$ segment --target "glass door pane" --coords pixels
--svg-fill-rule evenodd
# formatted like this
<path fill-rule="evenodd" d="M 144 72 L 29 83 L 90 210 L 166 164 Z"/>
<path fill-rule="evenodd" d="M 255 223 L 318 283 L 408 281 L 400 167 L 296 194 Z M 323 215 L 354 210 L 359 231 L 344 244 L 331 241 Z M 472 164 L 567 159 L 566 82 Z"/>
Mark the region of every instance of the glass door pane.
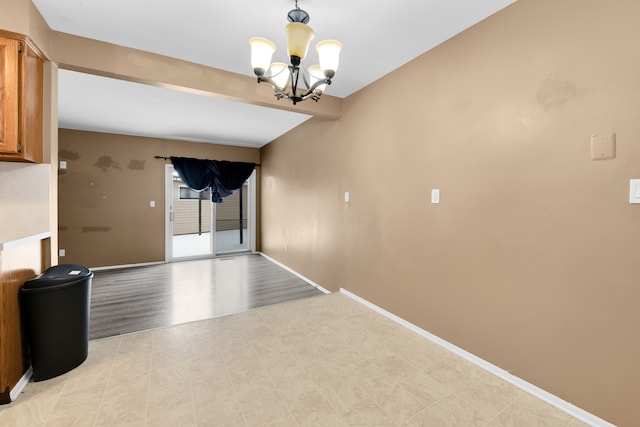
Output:
<path fill-rule="evenodd" d="M 222 253 L 240 251 L 245 251 L 249 249 L 248 239 L 249 239 L 248 231 L 249 195 L 249 180 L 242 187 L 229 197 L 225 198 L 223 202 L 216 204 L 215 211 L 215 227 L 216 237 L 215 235 L 217 253 Z"/>
<path fill-rule="evenodd" d="M 214 254 L 213 236 L 211 232 L 214 210 L 210 198 L 209 190 L 197 192 L 189 188 L 173 169 L 172 180 L 172 211 L 172 258 L 200 257 Z"/>

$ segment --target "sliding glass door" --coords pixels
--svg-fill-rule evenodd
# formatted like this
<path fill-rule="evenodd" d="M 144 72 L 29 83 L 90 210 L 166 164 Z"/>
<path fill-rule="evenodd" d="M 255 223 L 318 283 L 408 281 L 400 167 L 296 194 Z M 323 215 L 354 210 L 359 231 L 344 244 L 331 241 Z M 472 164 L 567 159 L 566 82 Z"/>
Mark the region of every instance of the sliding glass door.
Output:
<path fill-rule="evenodd" d="M 166 166 L 166 257 L 167 261 L 179 259 L 212 257 L 218 254 L 234 252 L 255 251 L 255 171 L 242 188 L 219 204 L 211 203 L 209 191 L 197 192 L 188 188 L 171 165 Z"/>

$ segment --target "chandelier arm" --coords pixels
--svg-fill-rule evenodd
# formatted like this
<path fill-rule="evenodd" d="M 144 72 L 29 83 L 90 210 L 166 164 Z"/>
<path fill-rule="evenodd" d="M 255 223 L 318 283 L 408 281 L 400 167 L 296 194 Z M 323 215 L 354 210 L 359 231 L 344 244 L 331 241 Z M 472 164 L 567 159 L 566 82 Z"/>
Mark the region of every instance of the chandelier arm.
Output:
<path fill-rule="evenodd" d="M 277 99 L 288 99 L 292 101 L 294 105 L 298 102 L 309 99 L 311 99 L 317 102 L 320 98 L 321 94 L 316 93 L 315 90 L 321 85 L 325 84 L 330 85 L 331 83 L 331 79 L 327 78 L 317 81 L 307 90 L 302 94 L 298 96 L 297 92 L 298 74 L 296 73 L 295 79 L 293 71 L 290 77 L 293 91 L 290 94 L 280 89 L 276 83 L 271 77 L 265 76 L 258 76 L 257 79 L 258 83 L 264 82 L 268 83 L 273 87 L 274 93 Z"/>
<path fill-rule="evenodd" d="M 259 82 L 257 83 L 264 82 L 269 83 L 273 88 L 277 99 L 290 99 L 290 97 L 287 93 L 280 89 L 276 83 L 272 78 L 265 76 L 258 76 L 257 81 Z"/>
<path fill-rule="evenodd" d="M 329 78 L 324 78 L 326 79 L 319 80 L 314 83 L 308 90 L 305 94 L 306 96 L 306 94 L 315 92 L 315 91 L 320 85 L 325 84 L 330 85 L 331 83 L 331 79 Z"/>
<path fill-rule="evenodd" d="M 317 81 L 314 85 L 309 88 L 305 93 L 300 96 L 300 100 L 304 100 L 311 99 L 317 102 L 320 98 L 321 94 L 316 93 L 315 91 L 320 85 L 325 84 L 330 85 L 331 83 L 331 79 L 325 78 L 325 79 Z"/>
<path fill-rule="evenodd" d="M 320 98 L 321 97 L 317 94 L 312 92 L 310 93 L 306 93 L 303 97 L 302 95 L 301 100 L 305 100 L 310 99 L 314 100 L 316 103 Z"/>

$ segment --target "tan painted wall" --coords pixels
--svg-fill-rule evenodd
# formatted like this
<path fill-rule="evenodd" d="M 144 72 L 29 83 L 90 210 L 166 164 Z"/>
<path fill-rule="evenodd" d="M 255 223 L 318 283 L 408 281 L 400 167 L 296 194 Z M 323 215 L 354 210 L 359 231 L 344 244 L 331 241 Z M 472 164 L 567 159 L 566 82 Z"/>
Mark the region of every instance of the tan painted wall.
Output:
<path fill-rule="evenodd" d="M 194 143 L 59 129 L 59 159 L 67 161 L 68 168 L 59 174 L 59 233 L 60 247 L 66 250 L 66 256 L 59 261 L 95 267 L 164 261 L 165 217 L 164 203 L 165 191 L 165 161 L 152 158 L 156 155 L 165 156 L 178 156 L 259 163 L 259 150 L 221 145 Z M 156 208 L 148 207 L 151 200 L 156 202 Z"/>
<path fill-rule="evenodd" d="M 0 0 L 0 9 L 2 12 L 0 15 L 0 29 L 10 31 L 28 36 L 32 39 L 45 56 L 49 57 L 51 53 L 53 35 L 51 30 L 34 4 L 29 0 Z"/>
<path fill-rule="evenodd" d="M 311 120 L 262 149 L 262 251 L 334 292 L 342 287 L 572 403 L 614 423 L 627 426 L 640 425 L 640 328 L 638 257 L 640 237 L 640 205 L 628 204 L 629 178 L 640 178 L 640 24 L 640 4 L 635 0 L 522 0 L 345 100 L 343 119 L 336 121 Z M 590 134 L 617 134 L 617 158 L 610 160 L 590 160 Z M 430 205 L 430 190 L 441 189 L 441 204 Z M 343 191 L 351 191 L 351 203 L 343 203 Z"/>
<path fill-rule="evenodd" d="M 50 206 L 50 187 L 51 167 L 47 164 L 22 163 L 18 162 L 0 162 L 0 225 L 0 251 L 3 243 L 16 241 L 29 237 L 49 233 L 51 229 Z"/>

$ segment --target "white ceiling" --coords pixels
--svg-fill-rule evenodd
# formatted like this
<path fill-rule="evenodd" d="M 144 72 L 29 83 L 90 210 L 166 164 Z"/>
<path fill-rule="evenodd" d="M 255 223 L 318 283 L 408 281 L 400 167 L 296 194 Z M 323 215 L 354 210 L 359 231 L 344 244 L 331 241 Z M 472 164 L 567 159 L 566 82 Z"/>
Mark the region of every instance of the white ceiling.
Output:
<path fill-rule="evenodd" d="M 294 0 L 171 0 L 32 0 L 52 29 L 63 32 L 181 59 L 253 77 L 249 59 L 249 37 L 260 36 L 272 40 L 278 47 L 273 59 L 286 62 L 286 41 L 284 29 L 287 12 L 294 7 Z M 59 127 L 162 138 L 255 147 L 260 147 L 308 119 L 308 115 L 238 102 L 64 70 L 59 71 Z M 510 4 L 516 0 L 417 0 L 393 1 L 351 0 L 299 0 L 298 5 L 309 13 L 317 41 L 329 38 L 340 40 L 344 45 L 339 69 L 327 93 L 339 97 L 345 97 L 359 90 L 416 57 Z M 308 63 L 318 62 L 311 48 Z"/>

